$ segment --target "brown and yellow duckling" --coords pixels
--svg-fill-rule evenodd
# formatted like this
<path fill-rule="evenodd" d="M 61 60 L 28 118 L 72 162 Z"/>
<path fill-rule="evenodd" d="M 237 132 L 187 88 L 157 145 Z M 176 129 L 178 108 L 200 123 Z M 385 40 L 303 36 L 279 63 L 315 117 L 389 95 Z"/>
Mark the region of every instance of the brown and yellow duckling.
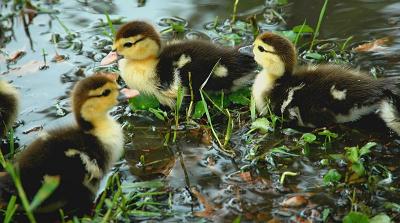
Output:
<path fill-rule="evenodd" d="M 14 122 L 17 115 L 18 109 L 18 100 L 19 98 L 17 90 L 5 81 L 1 80 L 0 81 L 0 138 L 4 137 L 7 131 L 11 128 L 12 128 L 13 122 Z"/>
<path fill-rule="evenodd" d="M 100 181 L 121 156 L 123 152 L 123 134 L 121 126 L 107 113 L 121 100 L 138 95 L 136 90 L 125 90 L 122 95 L 116 82 L 105 75 L 95 75 L 79 81 L 75 86 L 72 92 L 73 113 L 76 121 L 75 125 L 54 129 L 43 134 L 18 155 L 14 166 L 19 170 L 22 185 L 30 201 L 41 186 L 45 176 L 59 176 L 61 182 L 55 191 L 37 210 L 38 214 L 59 216 L 59 208 L 69 215 L 82 215 L 90 212 Z M 0 197 L 9 201 L 6 197 L 11 195 L 14 190 L 13 185 L 9 176 L 3 176 L 0 180 Z"/>
<path fill-rule="evenodd" d="M 187 90 L 189 89 L 189 72 L 191 75 L 191 79 L 194 95 L 198 98 L 200 87 L 207 78 L 215 65 L 219 61 L 205 87 L 205 90 L 220 91 L 222 90 L 227 91 L 238 89 L 246 85 L 248 81 L 254 79 L 256 64 L 251 56 L 246 55 L 239 53 L 237 49 L 218 46 L 209 42 L 197 40 L 172 41 L 164 45 L 161 41 L 159 35 L 152 25 L 141 21 L 132 21 L 122 26 L 117 32 L 113 46 L 113 50 L 102 62 L 103 66 L 117 60 L 117 56 L 121 56 L 124 58 L 119 60 L 119 68 L 123 79 L 130 88 L 138 89 L 141 92 L 156 96 L 161 104 L 171 107 L 175 105 L 179 84 Z"/>
<path fill-rule="evenodd" d="M 254 42 L 253 51 L 256 62 L 263 68 L 256 78 L 252 90 L 258 111 L 264 114 L 267 101 L 269 98 L 274 113 L 285 117 L 296 122 L 299 126 L 319 127 L 335 123 L 343 123 L 356 121 L 363 116 L 376 113 L 386 124 L 390 128 L 400 135 L 399 96 L 399 78 L 388 78 L 374 79 L 368 75 L 352 69 L 337 65 L 329 64 L 306 66 L 296 66 L 296 51 L 294 45 L 287 39 L 277 34 L 267 32 L 258 36 Z"/>

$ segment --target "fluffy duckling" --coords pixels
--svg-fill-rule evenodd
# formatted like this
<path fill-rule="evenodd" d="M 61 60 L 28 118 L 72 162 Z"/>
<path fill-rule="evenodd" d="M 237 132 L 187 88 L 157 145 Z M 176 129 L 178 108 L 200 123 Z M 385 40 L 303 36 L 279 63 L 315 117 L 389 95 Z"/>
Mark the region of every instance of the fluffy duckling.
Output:
<path fill-rule="evenodd" d="M 218 46 L 209 42 L 196 40 L 178 41 L 173 41 L 163 45 L 157 32 L 150 24 L 140 21 L 132 21 L 122 26 L 117 32 L 113 46 L 113 51 L 102 60 L 102 65 L 110 64 L 120 56 L 124 58 L 119 60 L 119 67 L 122 77 L 129 87 L 157 97 L 161 104 L 171 107 L 175 104 L 179 86 L 183 86 L 186 91 L 189 89 L 189 72 L 191 75 L 191 79 L 194 96 L 198 98 L 200 87 L 207 78 L 215 65 L 219 61 L 205 87 L 205 90 L 224 91 L 236 90 L 246 85 L 248 81 L 254 79 L 256 64 L 251 56 L 246 55 L 239 53 L 237 49 Z"/>
<path fill-rule="evenodd" d="M 18 93 L 16 89 L 6 82 L 2 80 L 0 80 L 0 138 L 2 138 L 11 127 L 16 117 L 18 109 Z"/>
<path fill-rule="evenodd" d="M 119 87 L 116 82 L 105 75 L 94 75 L 78 82 L 72 92 L 73 113 L 76 121 L 76 125 L 55 129 L 43 134 L 18 155 L 15 166 L 19 170 L 22 185 L 30 201 L 42 184 L 43 178 L 47 175 L 60 177 L 60 184 L 52 195 L 36 210 L 38 214 L 59 215 L 57 210 L 62 209 L 70 215 L 81 215 L 89 213 L 100 181 L 120 157 L 123 151 L 123 134 L 121 126 L 107 112 L 121 100 L 138 95 L 138 91 L 132 90 L 118 91 Z M 0 181 L 1 189 L 0 194 L 3 199 L 15 189 L 5 187 L 7 181 L 11 182 L 10 177 L 3 176 Z"/>
<path fill-rule="evenodd" d="M 264 114 L 267 98 L 271 101 L 271 106 L 275 114 L 284 116 L 301 126 L 314 127 L 323 126 L 335 123 L 343 123 L 355 121 L 366 115 L 377 113 L 389 128 L 400 134 L 399 97 L 399 78 L 390 78 L 374 79 L 368 75 L 342 66 L 330 64 L 296 67 L 296 51 L 294 45 L 287 39 L 277 34 L 267 32 L 258 36 L 254 42 L 253 51 L 256 62 L 264 68 L 256 77 L 252 90 L 258 111 Z"/>

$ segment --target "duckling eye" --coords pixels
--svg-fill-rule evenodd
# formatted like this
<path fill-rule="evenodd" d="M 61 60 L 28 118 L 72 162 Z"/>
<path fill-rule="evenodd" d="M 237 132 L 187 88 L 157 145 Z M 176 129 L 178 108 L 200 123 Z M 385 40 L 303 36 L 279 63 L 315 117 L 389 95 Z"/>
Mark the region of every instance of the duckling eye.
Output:
<path fill-rule="evenodd" d="M 126 48 L 131 48 L 129 47 L 133 46 L 133 43 L 129 42 L 127 42 L 122 45 Z"/>
<path fill-rule="evenodd" d="M 266 51 L 262 46 L 258 46 L 258 50 L 261 52 L 266 52 Z"/>
<path fill-rule="evenodd" d="M 103 91 L 101 95 L 102 96 L 108 96 L 111 92 L 111 90 L 109 89 L 107 89 Z"/>

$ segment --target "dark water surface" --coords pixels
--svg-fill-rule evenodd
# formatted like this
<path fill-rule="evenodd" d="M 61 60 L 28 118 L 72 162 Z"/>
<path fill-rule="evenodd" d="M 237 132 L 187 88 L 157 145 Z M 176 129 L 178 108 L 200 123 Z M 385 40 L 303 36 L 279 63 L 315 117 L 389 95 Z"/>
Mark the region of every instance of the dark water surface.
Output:
<path fill-rule="evenodd" d="M 166 125 L 147 115 L 127 115 L 130 110 L 120 106 L 114 113 L 125 122 L 127 140 L 126 151 L 127 168 L 133 175 L 129 179 L 142 180 L 162 176 L 173 191 L 172 208 L 176 213 L 173 217 L 165 219 L 173 222 L 179 219 L 198 222 L 201 218 L 193 217 L 193 212 L 202 211 L 205 206 L 191 199 L 186 188 L 194 187 L 215 206 L 215 212 L 208 220 L 229 222 L 239 215 L 243 215 L 242 221 L 268 221 L 274 217 L 311 216 L 311 212 L 320 213 L 326 208 L 331 208 L 337 221 L 350 210 L 349 198 L 353 191 L 340 190 L 334 191 L 322 187 L 322 177 L 329 168 L 320 165 L 320 160 L 329 155 L 320 149 L 309 157 L 303 156 L 292 159 L 282 159 L 279 168 L 262 167 L 250 168 L 255 177 L 250 180 L 240 173 L 251 163 L 245 157 L 253 147 L 259 146 L 264 149 L 293 144 L 292 136 L 278 133 L 252 143 L 247 143 L 243 136 L 249 125 L 237 125 L 232 140 L 233 147 L 240 155 L 235 159 L 228 158 L 207 144 L 206 133 L 197 128 L 180 132 L 177 145 L 169 147 L 162 147 L 167 130 Z M 56 16 L 67 27 L 66 31 L 56 17 L 46 13 L 37 15 L 26 28 L 20 17 L 16 16 L 2 22 L 0 37 L 1 52 L 9 54 L 21 50 L 27 53 L 14 63 L 6 64 L 5 57 L 0 54 L 0 77 L 9 81 L 21 91 L 21 107 L 15 134 L 20 145 L 24 146 L 38 136 L 41 128 L 48 129 L 72 121 L 68 95 L 72 85 L 85 74 L 90 74 L 110 49 L 110 38 L 103 36 L 103 31 L 108 32 L 108 26 L 98 27 L 99 20 L 105 21 L 105 10 L 114 19 L 121 17 L 126 21 L 135 19 L 146 20 L 156 24 L 163 18 L 175 16 L 187 20 L 189 29 L 197 35 L 205 34 L 213 38 L 205 26 L 218 16 L 220 23 L 231 16 L 233 5 L 231 0 L 210 1 L 180 0 L 160 1 L 150 0 L 141 8 L 136 1 L 82 1 L 73 0 L 49 4 L 44 1 L 31 1 L 45 9 L 60 11 Z M 393 0 L 331 0 L 321 28 L 320 39 L 328 39 L 343 43 L 346 38 L 354 36 L 349 45 L 390 36 L 391 43 L 379 51 L 355 54 L 354 65 L 380 76 L 400 75 L 400 2 Z M 323 0 L 293 0 L 283 7 L 272 6 L 270 1 L 248 0 L 239 2 L 238 15 L 240 20 L 256 13 L 262 30 L 287 30 L 306 21 L 315 28 Z M 397 141 L 393 139 L 378 148 L 373 160 L 392 168 L 395 182 L 399 171 L 396 165 L 399 161 Z M 397 189 L 393 191 L 380 190 L 373 196 L 364 193 L 360 187 L 361 201 L 370 207 L 373 215 L 382 211 L 382 203 L 386 201 L 398 201 L 400 197 Z M 360 145 L 375 137 L 347 133 L 340 143 L 334 143 L 331 153 L 342 153 L 344 146 Z M 280 203 L 288 197 L 301 194 L 309 198 L 311 202 L 305 208 L 293 209 L 282 208 Z M 301 172 L 300 177 L 290 177 L 284 188 L 279 183 L 279 178 L 283 171 Z M 63 40 L 55 44 L 52 37 L 57 34 L 66 39 L 68 31 L 78 35 L 71 43 Z M 1 17 L 11 13 L 11 3 L 1 2 Z M 56 53 L 69 57 L 64 62 L 51 62 Z M 281 14 L 285 21 L 270 16 L 272 8 Z M 150 165 L 145 168 L 139 165 L 142 154 Z M 47 53 L 47 68 L 43 69 L 43 50 Z M 319 215 L 308 218 L 319 223 Z M 6 31 L 3 27 L 9 27 L 11 31 Z M 352 132 L 347 128 L 343 132 Z M 156 26 L 161 30 L 166 27 Z"/>

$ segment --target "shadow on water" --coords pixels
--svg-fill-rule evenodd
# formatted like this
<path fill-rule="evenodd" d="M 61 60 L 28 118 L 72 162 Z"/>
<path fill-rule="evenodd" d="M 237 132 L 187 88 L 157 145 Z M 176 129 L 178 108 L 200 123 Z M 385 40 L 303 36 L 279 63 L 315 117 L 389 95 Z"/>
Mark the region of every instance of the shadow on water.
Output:
<path fill-rule="evenodd" d="M 246 124 L 236 128 L 231 143 L 239 155 L 234 159 L 224 156 L 210 144 L 211 137 L 205 129 L 197 128 L 178 132 L 178 143 L 165 145 L 165 139 L 170 130 L 166 124 L 146 115 L 136 114 L 130 116 L 124 106 L 113 112 L 124 122 L 127 142 L 125 156 L 129 178 L 136 180 L 163 179 L 173 191 L 172 208 L 176 214 L 164 219 L 173 222 L 179 220 L 194 221 L 201 217 L 215 221 L 230 221 L 243 214 L 242 221 L 267 221 L 275 217 L 296 220 L 293 216 L 300 216 L 320 223 L 323 210 L 327 208 L 333 210 L 333 220 L 338 221 L 348 212 L 351 205 L 348 197 L 354 192 L 346 189 L 337 193 L 323 186 L 322 178 L 328 169 L 320 161 L 333 154 L 342 153 L 345 146 L 361 145 L 369 141 L 384 141 L 385 135 L 376 137 L 349 129 L 337 129 L 345 136 L 332 145 L 329 153 L 315 146 L 310 156 L 291 157 L 278 157 L 279 162 L 275 167 L 266 161 L 257 166 L 245 158 L 252 149 L 257 148 L 262 151 L 283 145 L 295 145 L 299 133 L 276 133 L 249 143 L 245 133 L 250 129 Z M 135 19 L 147 20 L 155 24 L 161 24 L 162 19 L 176 16 L 184 19 L 195 37 L 215 38 L 206 27 L 217 18 L 220 23 L 230 16 L 233 9 L 232 1 L 196 1 L 172 0 L 162 4 L 158 1 L 148 1 L 140 8 L 137 1 L 77 1 L 62 1 L 51 4 L 46 1 L 32 1 L 51 12 L 35 15 L 30 25 L 12 14 L 11 2 L 1 3 L 2 25 L 0 33 L 0 77 L 13 83 L 20 90 L 22 97 L 19 119 L 15 134 L 22 146 L 35 139 L 42 129 L 47 129 L 72 121 L 68 96 L 73 84 L 87 73 L 91 73 L 110 49 L 111 39 L 102 32 L 108 32 L 107 26 L 99 21 L 105 21 L 104 12 L 108 12 L 113 20 L 124 16 L 124 21 Z M 393 38 L 391 45 L 378 52 L 357 53 L 352 63 L 379 76 L 399 75 L 400 66 L 400 4 L 395 0 L 378 1 L 358 0 L 345 1 L 331 0 L 321 31 L 321 39 L 335 40 L 341 43 L 350 36 L 354 36 L 352 42 L 357 43 L 387 37 Z M 314 27 L 317 22 L 323 2 L 319 0 L 293 0 L 278 10 L 284 21 L 271 17 L 270 1 L 252 0 L 239 2 L 238 17 L 244 19 L 256 13 L 262 30 L 286 30 L 305 21 Z M 397 166 L 399 149 L 398 139 L 378 146 L 368 162 L 381 164 L 388 167 L 395 176 L 400 171 Z M 383 202 L 400 200 L 397 191 L 378 190 L 379 195 L 371 196 L 360 188 L 356 191 L 376 214 Z M 305 196 L 309 203 L 305 208 L 286 208 L 281 205 L 284 200 L 295 195 Z M 289 177 L 284 186 L 279 184 L 279 179 L 283 171 L 300 172 L 302 177 Z M 5 55 L 24 50 L 25 55 L 11 63 L 7 63 Z M 212 210 L 208 216 L 204 211 L 208 203 Z M 66 59 L 51 61 L 58 55 L 62 55 Z M 339 167 L 345 168 L 343 163 L 338 163 Z M 159 30 L 166 28 L 158 25 Z M 202 195 L 205 201 L 200 202 Z M 251 42 L 251 37 L 245 41 Z"/>

